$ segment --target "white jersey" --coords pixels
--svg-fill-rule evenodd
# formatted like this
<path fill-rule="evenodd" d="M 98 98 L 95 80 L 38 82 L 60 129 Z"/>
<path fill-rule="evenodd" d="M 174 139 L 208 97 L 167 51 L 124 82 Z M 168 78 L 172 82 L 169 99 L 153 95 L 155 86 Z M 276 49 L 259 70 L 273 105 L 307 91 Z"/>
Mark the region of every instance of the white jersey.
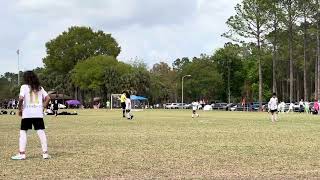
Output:
<path fill-rule="evenodd" d="M 303 101 L 300 101 L 299 104 L 300 106 L 304 106 L 304 105 Z"/>
<path fill-rule="evenodd" d="M 125 101 L 126 105 L 126 109 L 129 110 L 131 110 L 132 106 L 131 105 L 131 101 L 128 97 Z"/>
<path fill-rule="evenodd" d="M 271 110 L 277 110 L 278 103 L 278 99 L 276 97 L 272 97 L 269 102 L 268 104 L 268 108 Z"/>
<path fill-rule="evenodd" d="M 192 108 L 193 110 L 197 110 L 199 105 L 199 103 L 197 102 L 193 102 L 192 104 Z"/>
<path fill-rule="evenodd" d="M 290 103 L 289 108 L 291 110 L 293 110 L 294 106 L 294 104 L 292 103 Z"/>
<path fill-rule="evenodd" d="M 23 105 L 22 118 L 43 118 L 43 102 L 46 96 L 47 97 L 48 96 L 47 92 L 41 87 L 41 90 L 37 92 L 31 91 L 31 89 L 29 85 L 22 85 L 20 89 L 20 93 L 19 94 L 20 98 L 23 98 Z"/>

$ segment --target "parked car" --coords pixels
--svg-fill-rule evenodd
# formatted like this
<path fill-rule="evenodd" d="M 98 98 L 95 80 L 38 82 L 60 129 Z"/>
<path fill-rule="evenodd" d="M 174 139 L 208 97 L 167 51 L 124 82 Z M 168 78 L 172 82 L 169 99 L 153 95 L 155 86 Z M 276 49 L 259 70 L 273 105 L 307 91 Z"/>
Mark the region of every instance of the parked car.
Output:
<path fill-rule="evenodd" d="M 177 109 L 182 108 L 182 104 L 180 103 L 172 103 L 166 107 L 168 108 L 166 109 Z"/>
<path fill-rule="evenodd" d="M 289 110 L 290 104 L 291 103 L 284 103 L 286 104 L 284 110 L 286 112 Z"/>
<path fill-rule="evenodd" d="M 304 112 L 304 108 L 302 109 L 300 109 L 300 106 L 298 102 L 294 103 L 293 111 L 296 112 Z"/>
<path fill-rule="evenodd" d="M 259 111 L 260 106 L 259 102 L 254 102 L 253 105 L 253 110 L 255 111 Z M 268 103 L 264 102 L 262 102 L 262 110 L 264 111 L 268 111 Z"/>
<path fill-rule="evenodd" d="M 253 107 L 252 110 L 255 111 L 259 111 L 259 107 L 260 107 L 259 103 L 253 103 Z"/>
<path fill-rule="evenodd" d="M 234 103 L 230 103 L 226 105 L 225 110 L 227 111 L 231 111 L 231 108 L 237 105 Z"/>
<path fill-rule="evenodd" d="M 314 111 L 314 102 L 310 102 L 309 105 L 309 109 L 311 113 L 314 113 L 315 109 Z"/>
<path fill-rule="evenodd" d="M 238 106 L 241 104 L 232 104 L 234 105 L 230 107 L 230 111 L 236 111 Z"/>
<path fill-rule="evenodd" d="M 237 104 L 236 112 L 237 111 L 250 111 L 250 108 L 249 104 L 241 105 L 243 104 Z"/>
<path fill-rule="evenodd" d="M 163 105 L 165 109 L 169 109 L 169 107 L 170 107 L 172 103 L 167 103 Z"/>
<path fill-rule="evenodd" d="M 216 104 L 212 104 L 211 103 L 212 109 L 219 110 L 225 110 L 228 104 L 226 103 L 214 103 Z"/>
<path fill-rule="evenodd" d="M 192 104 L 188 104 L 184 103 L 183 106 L 184 109 L 191 109 L 192 108 Z"/>
<path fill-rule="evenodd" d="M 213 109 L 211 105 L 205 105 L 203 109 L 205 111 L 209 111 L 213 110 Z"/>
<path fill-rule="evenodd" d="M 183 103 L 184 104 L 180 103 L 166 103 L 165 105 L 164 103 L 164 108 L 167 109 L 188 109 L 192 108 L 192 105 L 191 104 Z"/>

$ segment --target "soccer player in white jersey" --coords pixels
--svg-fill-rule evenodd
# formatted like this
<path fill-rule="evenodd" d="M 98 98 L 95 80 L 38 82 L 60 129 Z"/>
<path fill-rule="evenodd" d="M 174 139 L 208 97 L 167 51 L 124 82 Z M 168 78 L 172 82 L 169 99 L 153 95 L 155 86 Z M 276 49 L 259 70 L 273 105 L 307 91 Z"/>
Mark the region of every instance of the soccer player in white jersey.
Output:
<path fill-rule="evenodd" d="M 14 160 L 22 160 L 26 159 L 27 132 L 33 126 L 35 130 L 36 130 L 40 140 L 42 149 L 42 155 L 43 159 L 49 159 L 47 144 L 47 139 L 44 131 L 45 127 L 43 119 L 44 109 L 49 104 L 50 98 L 47 93 L 40 85 L 39 79 L 36 74 L 32 71 L 26 71 L 23 76 L 24 80 L 24 85 L 22 85 L 20 89 L 19 100 L 19 116 L 22 116 L 21 124 L 19 142 L 19 152 L 17 155 L 10 157 Z"/>
<path fill-rule="evenodd" d="M 192 118 L 197 117 L 199 117 L 199 114 L 197 114 L 196 109 L 197 111 L 200 104 L 197 102 L 192 102 L 192 107 L 193 113 L 192 114 Z"/>
<path fill-rule="evenodd" d="M 133 115 L 131 111 L 132 106 L 130 96 L 130 95 L 127 91 L 126 95 L 125 104 L 126 102 L 125 106 L 126 110 L 125 109 L 126 113 L 126 118 L 129 119 L 133 119 Z"/>
<path fill-rule="evenodd" d="M 278 108 L 277 110 L 278 104 L 278 100 L 276 96 L 276 93 L 273 93 L 273 95 L 268 104 L 268 108 L 271 113 L 272 122 L 275 123 L 273 122 L 277 121 L 277 114 Z"/>

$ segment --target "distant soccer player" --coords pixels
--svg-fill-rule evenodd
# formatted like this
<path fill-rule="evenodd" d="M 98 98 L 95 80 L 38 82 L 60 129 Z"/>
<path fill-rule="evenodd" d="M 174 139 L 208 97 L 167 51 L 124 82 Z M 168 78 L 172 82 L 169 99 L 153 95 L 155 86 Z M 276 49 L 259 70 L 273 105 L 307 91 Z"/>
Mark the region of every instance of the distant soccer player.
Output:
<path fill-rule="evenodd" d="M 130 95 L 129 93 L 126 93 L 126 101 L 125 99 L 126 107 L 126 115 L 127 119 L 133 119 L 133 115 L 131 111 L 132 106 L 131 102 Z"/>
<path fill-rule="evenodd" d="M 285 112 L 285 108 L 286 104 L 283 102 L 281 102 L 278 107 L 279 111 L 279 112 L 284 113 Z"/>
<path fill-rule="evenodd" d="M 192 109 L 193 111 L 192 118 L 197 117 L 199 117 L 199 114 L 197 114 L 196 110 L 198 110 L 198 107 L 201 105 L 197 102 L 192 102 Z"/>
<path fill-rule="evenodd" d="M 110 103 L 109 99 L 106 103 L 106 108 L 109 109 L 110 107 Z"/>
<path fill-rule="evenodd" d="M 120 98 L 121 105 L 123 113 L 123 117 L 125 117 L 126 105 L 126 93 L 124 90 Z"/>
<path fill-rule="evenodd" d="M 292 103 L 289 104 L 289 108 L 287 112 L 287 113 L 292 112 L 294 112 L 294 104 Z"/>
<path fill-rule="evenodd" d="M 275 123 L 273 122 L 277 121 L 277 114 L 278 100 L 276 96 L 276 93 L 273 93 L 273 95 L 268 104 L 268 108 L 272 116 L 272 122 Z"/>
<path fill-rule="evenodd" d="M 304 111 L 304 102 L 302 98 L 299 103 L 299 113 L 305 112 Z"/>
<path fill-rule="evenodd" d="M 59 107 L 58 100 L 55 100 L 53 104 L 53 108 L 54 114 L 57 118 L 58 115 L 58 111 Z"/>
<path fill-rule="evenodd" d="M 305 101 L 304 104 L 304 113 L 305 111 L 308 115 L 310 112 L 310 105 L 308 101 Z"/>
<path fill-rule="evenodd" d="M 33 126 L 37 133 L 40 139 L 41 144 L 43 153 L 42 155 L 43 159 L 47 159 L 51 157 L 48 155 L 47 140 L 44 129 L 45 127 L 43 119 L 44 109 L 49 104 L 50 98 L 45 90 L 41 87 L 37 75 L 32 71 L 26 71 L 23 76 L 25 84 L 21 86 L 19 97 L 19 116 L 22 116 L 19 143 L 19 154 L 11 157 L 14 160 L 22 160 L 26 159 L 26 156 L 27 132 Z"/>

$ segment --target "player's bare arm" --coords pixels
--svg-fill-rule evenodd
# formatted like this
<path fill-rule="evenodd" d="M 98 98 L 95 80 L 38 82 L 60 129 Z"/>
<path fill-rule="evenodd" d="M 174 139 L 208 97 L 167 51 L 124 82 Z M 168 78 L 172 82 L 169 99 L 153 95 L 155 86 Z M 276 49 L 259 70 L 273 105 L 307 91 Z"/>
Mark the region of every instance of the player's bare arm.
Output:
<path fill-rule="evenodd" d="M 23 104 L 23 97 L 20 96 L 19 99 L 19 104 L 18 108 L 19 112 L 18 113 L 19 116 L 22 116 Z"/>
<path fill-rule="evenodd" d="M 50 97 L 48 96 L 46 96 L 44 100 L 43 106 L 44 108 L 48 107 L 48 105 L 50 101 Z"/>

